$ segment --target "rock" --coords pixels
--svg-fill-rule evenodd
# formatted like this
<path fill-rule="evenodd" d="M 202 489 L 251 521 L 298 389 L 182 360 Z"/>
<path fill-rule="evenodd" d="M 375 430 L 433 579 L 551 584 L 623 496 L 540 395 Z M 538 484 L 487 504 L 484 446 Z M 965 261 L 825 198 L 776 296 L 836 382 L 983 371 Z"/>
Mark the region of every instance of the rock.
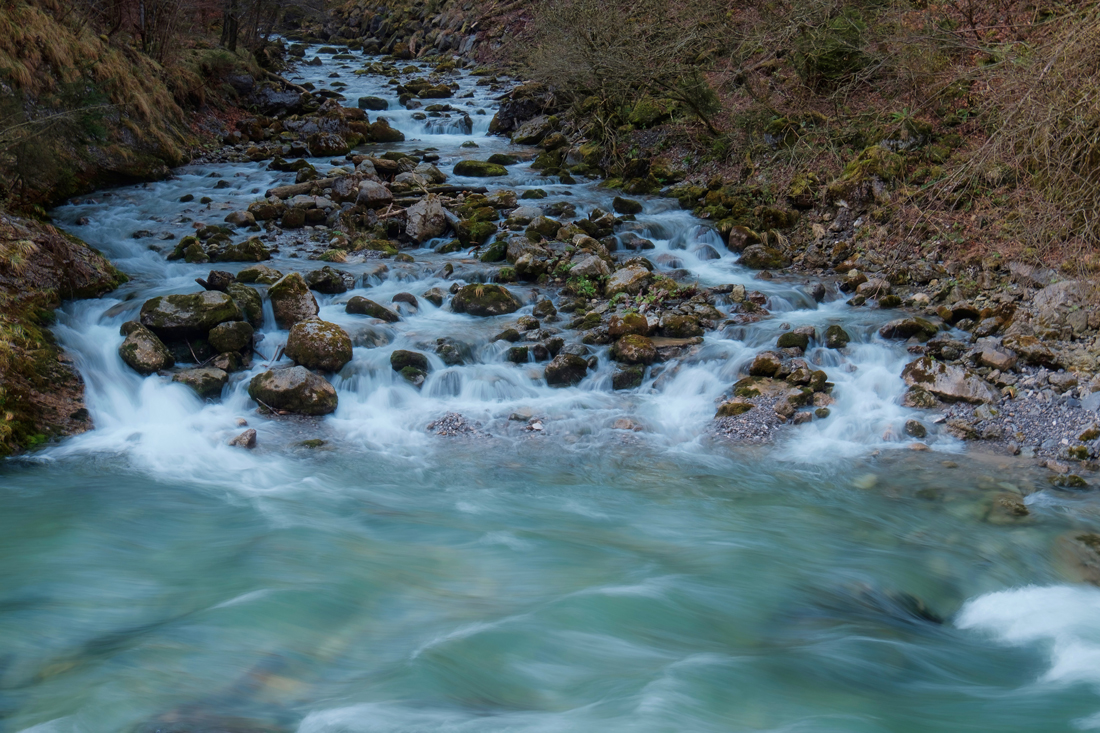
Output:
<path fill-rule="evenodd" d="M 407 368 L 411 367 L 425 373 L 429 371 L 429 361 L 425 355 L 417 352 L 405 350 L 396 350 L 391 355 L 390 360 L 392 371 L 401 372 Z"/>
<path fill-rule="evenodd" d="M 586 360 L 576 355 L 563 353 L 551 360 L 545 369 L 544 376 L 548 385 L 552 387 L 565 387 L 573 385 L 581 381 L 587 374 L 588 366 Z"/>
<path fill-rule="evenodd" d="M 324 266 L 320 269 L 309 272 L 304 278 L 307 285 L 310 289 L 325 294 L 339 294 L 347 291 L 347 282 L 343 273 L 329 266 Z"/>
<path fill-rule="evenodd" d="M 353 296 L 346 305 L 345 312 L 353 314 L 364 315 L 390 322 L 396 322 L 400 320 L 400 316 L 391 310 L 373 301 L 361 296 Z"/>
<path fill-rule="evenodd" d="M 629 295 L 638 295 L 652 279 L 652 272 L 640 265 L 630 265 L 617 270 L 611 275 L 605 287 L 605 297 L 610 298 L 619 293 L 625 293 Z"/>
<path fill-rule="evenodd" d="M 463 287 L 457 292 L 451 302 L 452 309 L 458 313 L 465 313 L 476 316 L 496 316 L 515 312 L 523 306 L 522 302 L 505 287 L 492 284 L 471 284 Z"/>
<path fill-rule="evenodd" d="M 715 418 L 733 417 L 741 415 L 753 409 L 754 407 L 753 403 L 745 401 L 734 400 L 721 404 L 716 412 Z"/>
<path fill-rule="evenodd" d="M 605 261 L 594 255 L 581 256 L 573 262 L 569 272 L 569 277 L 595 278 L 600 277 L 605 277 L 611 275 L 611 270 Z"/>
<path fill-rule="evenodd" d="M 391 191 L 382 183 L 370 180 L 365 180 L 360 182 L 356 199 L 356 203 L 367 208 L 374 209 L 384 208 L 393 202 L 393 196 Z"/>
<path fill-rule="evenodd" d="M 140 374 L 144 375 L 151 374 L 174 365 L 174 359 L 170 351 L 152 331 L 135 321 L 130 321 L 123 326 L 126 337 L 119 348 L 119 354 L 125 363 Z"/>
<path fill-rule="evenodd" d="M 782 348 L 798 348 L 804 350 L 809 346 L 809 339 L 808 335 L 794 331 L 790 331 L 780 335 L 777 341 L 777 347 Z"/>
<path fill-rule="evenodd" d="M 239 352 L 252 346 L 254 331 L 253 327 L 247 322 L 229 322 L 220 324 L 211 329 L 208 335 L 208 340 L 213 350 L 219 353 L 230 352 Z"/>
<path fill-rule="evenodd" d="M 730 231 L 727 242 L 727 248 L 731 251 L 737 253 L 743 252 L 748 246 L 757 244 L 761 241 L 759 235 L 747 227 L 741 226 L 734 226 Z"/>
<path fill-rule="evenodd" d="M 270 285 L 276 282 L 283 277 L 282 273 L 266 265 L 258 264 L 251 267 L 245 268 L 238 272 L 237 278 L 238 283 L 256 283 Z"/>
<path fill-rule="evenodd" d="M 762 244 L 753 244 L 743 249 L 739 262 L 742 266 L 754 269 L 782 269 L 788 267 L 791 263 L 790 259 L 779 250 Z"/>
<path fill-rule="evenodd" d="M 415 309 L 419 310 L 419 303 L 415 296 L 407 292 L 396 293 L 391 299 L 391 302 L 396 303 L 404 303 Z"/>
<path fill-rule="evenodd" d="M 643 212 L 643 205 L 637 201 L 616 196 L 613 200 L 613 208 L 616 213 L 627 215 L 635 215 Z"/>
<path fill-rule="evenodd" d="M 328 381 L 302 366 L 268 371 L 254 377 L 250 382 L 248 392 L 253 399 L 270 408 L 296 414 L 307 415 L 324 415 L 332 413 L 337 408 L 338 400 L 336 391 Z"/>
<path fill-rule="evenodd" d="M 1060 372 L 1049 375 L 1048 381 L 1057 393 L 1062 394 L 1078 386 L 1078 379 L 1075 374 L 1066 372 Z"/>
<path fill-rule="evenodd" d="M 905 426 L 905 431 L 907 435 L 920 439 L 925 438 L 927 434 L 927 429 L 920 421 L 911 419 L 906 421 Z"/>
<path fill-rule="evenodd" d="M 556 320 L 557 311 L 552 302 L 548 298 L 543 298 L 537 302 L 533 308 L 532 313 L 533 317 L 544 319 L 551 322 Z"/>
<path fill-rule="evenodd" d="M 317 315 L 319 311 L 319 307 L 302 276 L 295 272 L 285 276 L 271 286 L 268 295 L 271 302 L 276 323 L 280 329 L 288 329 L 297 323 Z"/>
<path fill-rule="evenodd" d="M 270 250 L 257 238 L 253 237 L 243 242 L 234 243 L 229 245 L 217 255 L 217 262 L 259 262 L 270 259 Z"/>
<path fill-rule="evenodd" d="M 256 225 L 256 220 L 253 214 L 248 211 L 235 211 L 227 215 L 223 221 L 237 227 L 247 227 Z"/>
<path fill-rule="evenodd" d="M 777 373 L 782 365 L 782 357 L 775 352 L 769 351 L 765 351 L 756 356 L 749 368 L 749 372 L 750 376 L 755 376 L 772 377 Z"/>
<path fill-rule="evenodd" d="M 999 400 L 999 393 L 983 380 L 963 368 L 948 365 L 925 356 L 907 365 L 902 374 L 905 383 L 911 387 L 919 387 L 946 402 L 990 403 Z"/>
<path fill-rule="evenodd" d="M 825 333 L 825 344 L 827 348 L 834 349 L 839 349 L 843 348 L 849 344 L 851 339 L 848 333 L 839 325 L 833 324 L 828 327 Z"/>
<path fill-rule="evenodd" d="M 506 176 L 508 173 L 507 169 L 502 165 L 487 162 L 487 161 L 464 160 L 457 163 L 454 168 L 454 175 L 458 176 L 473 177 L 491 177 Z"/>
<path fill-rule="evenodd" d="M 1026 364 L 1056 369 L 1060 367 L 1060 361 L 1053 351 L 1037 338 L 1029 335 L 1013 335 L 1005 338 L 1003 342 L 1004 346 L 1016 352 L 1020 359 Z"/>
<path fill-rule="evenodd" d="M 533 221 L 538 218 L 543 217 L 544 213 L 542 209 L 534 206 L 521 206 L 512 211 L 507 220 L 508 223 L 523 226 L 529 225 Z"/>
<path fill-rule="evenodd" d="M 648 319 L 643 315 L 636 313 L 630 313 L 623 315 L 614 315 L 609 318 L 607 324 L 609 336 L 615 340 L 627 335 L 633 335 L 648 336 L 650 331 Z"/>
<path fill-rule="evenodd" d="M 352 360 L 352 341 L 346 332 L 338 325 L 315 318 L 311 318 L 297 323 L 291 328 L 285 348 L 285 354 L 299 364 L 310 369 L 331 372 L 337 372 Z"/>
<path fill-rule="evenodd" d="M 146 301 L 141 308 L 140 322 L 160 338 L 170 340 L 205 338 L 210 329 L 223 322 L 243 320 L 243 315 L 233 299 L 226 293 L 215 291 L 204 291 L 200 293 L 160 296 Z"/>
<path fill-rule="evenodd" d="M 979 364 L 1005 372 L 1009 371 L 1015 368 L 1017 361 L 1017 357 L 1006 353 L 997 349 L 987 347 L 983 349 L 979 356 Z"/>
<path fill-rule="evenodd" d="M 872 278 L 863 282 L 856 287 L 856 293 L 867 298 L 879 298 L 891 294 L 893 288 L 887 280 L 880 278 Z"/>
<path fill-rule="evenodd" d="M 238 283 L 230 283 L 226 291 L 237 305 L 243 314 L 247 322 L 255 328 L 261 327 L 264 322 L 262 300 L 258 291 L 252 287 Z"/>
<path fill-rule="evenodd" d="M 319 132 L 309 136 L 306 143 L 311 156 L 316 157 L 327 157 L 342 156 L 348 153 L 350 148 L 346 140 L 339 135 L 332 133 Z"/>
<path fill-rule="evenodd" d="M 669 338 L 691 338 L 702 336 L 704 331 L 697 317 L 678 313 L 667 312 L 661 315 L 658 326 L 662 335 Z"/>
<path fill-rule="evenodd" d="M 387 120 L 383 118 L 379 118 L 369 126 L 370 130 L 370 139 L 374 142 L 384 143 L 395 142 L 401 142 L 405 140 L 404 134 L 398 130 L 392 128 Z"/>
<path fill-rule="evenodd" d="M 254 449 L 257 445 L 257 431 L 250 428 L 230 440 L 227 444 L 233 447 L 237 447 L 247 449 Z"/>
<path fill-rule="evenodd" d="M 384 99 L 373 96 L 358 97 L 357 104 L 357 108 L 372 111 L 383 111 L 388 109 L 388 102 Z"/>
<path fill-rule="evenodd" d="M 211 270 L 206 279 L 196 278 L 196 282 L 205 289 L 226 292 L 229 285 L 234 282 L 234 276 L 228 272 L 215 270 Z"/>
<path fill-rule="evenodd" d="M 204 367 L 186 370 L 176 373 L 171 381 L 184 384 L 192 389 L 195 393 L 204 398 L 214 398 L 219 396 L 228 380 L 227 372 L 219 368 Z"/>
<path fill-rule="evenodd" d="M 407 221 L 406 228 L 406 234 L 415 242 L 422 243 L 440 236 L 448 230 L 449 223 L 439 195 L 430 194 L 406 210 Z"/>
<path fill-rule="evenodd" d="M 917 317 L 909 317 L 890 321 L 882 326 L 878 332 L 881 337 L 889 339 L 907 339 L 915 336 L 921 340 L 927 340 L 936 334 L 939 330 L 936 325 L 925 319 Z"/>
<path fill-rule="evenodd" d="M 433 287 L 421 294 L 423 298 L 437 307 L 441 307 L 445 296 L 443 290 L 437 287 Z"/>
<path fill-rule="evenodd" d="M 628 366 L 619 369 L 612 375 L 612 385 L 614 390 L 634 389 L 641 386 L 644 376 L 645 371 L 644 366 L 638 365 Z"/>
<path fill-rule="evenodd" d="M 650 364 L 656 359 L 657 351 L 652 341 L 645 336 L 634 334 L 622 336 L 613 346 L 611 352 L 614 360 L 627 364 Z"/>
<path fill-rule="evenodd" d="M 1082 335 L 1088 328 L 1088 308 L 1084 305 L 1089 302 L 1090 293 L 1088 287 L 1080 281 L 1070 280 L 1048 285 L 1036 293 L 1032 301 L 1032 307 L 1035 312 L 1035 323 L 1040 327 L 1059 330 L 1068 326 L 1075 335 Z"/>

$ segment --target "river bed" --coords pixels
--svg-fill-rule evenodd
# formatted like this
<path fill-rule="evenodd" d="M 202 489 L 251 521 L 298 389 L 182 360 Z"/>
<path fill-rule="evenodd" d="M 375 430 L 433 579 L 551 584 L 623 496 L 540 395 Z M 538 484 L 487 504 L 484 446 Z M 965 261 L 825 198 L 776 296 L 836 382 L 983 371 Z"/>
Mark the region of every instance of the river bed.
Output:
<path fill-rule="evenodd" d="M 541 378 L 541 364 L 509 364 L 504 343 L 489 340 L 516 317 L 477 319 L 424 301 L 395 324 L 370 323 L 343 310 L 353 294 L 388 304 L 394 294 L 487 280 L 495 270 L 462 253 L 409 250 L 415 261 L 369 260 L 337 265 L 357 281 L 345 295 L 317 295 L 321 317 L 347 328 L 356 344 L 353 361 L 331 380 L 340 397 L 338 411 L 323 420 L 264 417 L 247 395 L 247 382 L 267 361 L 234 375 L 219 401 L 203 401 L 181 384 L 132 372 L 118 357 L 119 329 L 153 295 L 195 291 L 210 266 L 165 261 L 164 253 L 198 221 L 215 223 L 294 177 L 260 163 L 187 165 L 165 181 L 101 192 L 55 210 L 55 220 L 107 254 L 133 280 L 104 299 L 66 303 L 55 330 L 84 377 L 95 430 L 0 466 L 0 731 L 300 731 L 304 733 L 458 731 L 804 731 L 808 732 L 1053 731 L 1100 728 L 1100 589 L 1080 583 L 1062 549 L 1064 538 L 1100 527 L 1097 503 L 1086 494 L 1058 491 L 1018 458 L 972 454 L 900 400 L 906 347 L 877 337 L 877 328 L 897 312 L 851 308 L 833 287 L 819 304 L 806 278 L 757 279 L 706 225 L 668 199 L 648 196 L 631 230 L 656 244 L 646 257 L 670 255 L 702 285 L 741 284 L 766 294 L 771 318 L 708 333 L 698 347 L 633 390 L 613 391 L 607 347 L 593 347 L 599 366 L 578 386 L 551 390 Z M 830 416 L 783 429 L 759 446 L 726 441 L 712 432 L 715 408 L 756 353 L 773 346 L 783 324 L 825 327 L 836 322 L 854 337 L 843 352 L 814 347 L 805 355 L 835 383 Z M 371 94 L 391 100 L 385 116 L 408 140 L 368 150 L 434 150 L 451 183 L 454 162 L 501 152 L 532 153 L 486 134 L 498 93 L 464 72 L 453 104 L 471 111 L 470 131 L 446 118 L 415 120 L 379 76 L 351 74 L 363 64 L 309 51 L 322 66 L 302 66 L 294 80 L 326 85 L 337 72 L 348 100 Z M 611 206 L 612 193 L 587 180 L 567 185 L 519 163 L 490 187 L 548 191 L 540 206 L 566 201 L 581 215 Z M 445 336 L 467 345 L 467 364 L 449 366 L 429 351 L 433 369 L 419 390 L 389 369 L 394 349 L 419 350 Z M 282 238 L 271 266 L 285 272 L 316 269 L 331 232 L 313 228 Z M 453 438 L 426 429 L 447 413 L 459 413 L 477 429 Z M 258 349 L 272 358 L 288 335 L 274 325 L 269 303 Z M 913 416 L 930 424 L 929 451 L 916 451 L 902 427 Z M 228 446 L 242 418 L 260 434 L 254 452 Z M 996 506 L 1005 494 L 1025 499 L 1028 517 L 1006 517 Z M 526 303 L 536 286 L 510 285 Z M 179 199 L 212 197 L 210 207 Z"/>

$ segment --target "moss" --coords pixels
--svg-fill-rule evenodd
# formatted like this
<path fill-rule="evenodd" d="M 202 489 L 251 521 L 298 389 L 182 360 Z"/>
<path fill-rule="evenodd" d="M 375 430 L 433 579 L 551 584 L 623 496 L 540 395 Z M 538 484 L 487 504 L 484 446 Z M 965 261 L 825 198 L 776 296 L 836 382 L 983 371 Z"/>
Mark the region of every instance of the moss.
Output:
<path fill-rule="evenodd" d="M 456 164 L 454 168 L 454 174 L 458 176 L 479 177 L 494 177 L 505 176 L 509 173 L 503 165 L 492 163 L 486 161 L 464 160 Z"/>
<path fill-rule="evenodd" d="M 730 401 L 719 406 L 715 416 L 716 418 L 733 417 L 741 415 L 753 409 L 754 405 L 749 402 Z"/>

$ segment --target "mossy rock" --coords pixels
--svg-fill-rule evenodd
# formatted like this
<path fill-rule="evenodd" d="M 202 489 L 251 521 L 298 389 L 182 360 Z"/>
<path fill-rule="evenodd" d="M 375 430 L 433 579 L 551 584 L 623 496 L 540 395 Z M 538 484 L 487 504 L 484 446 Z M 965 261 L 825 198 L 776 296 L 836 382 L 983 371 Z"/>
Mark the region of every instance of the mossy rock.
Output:
<path fill-rule="evenodd" d="M 364 315 L 380 319 L 389 322 L 396 322 L 400 320 L 400 316 L 393 311 L 373 301 L 361 296 L 353 296 L 346 305 L 345 311 L 351 314 Z M 432 300 L 425 295 L 426 299 Z"/>
<path fill-rule="evenodd" d="M 126 337 L 119 348 L 119 355 L 126 364 L 140 374 L 147 375 L 173 366 L 175 362 L 171 352 L 153 332 L 138 322 L 132 321 L 122 326 Z"/>
<path fill-rule="evenodd" d="M 411 367 L 423 373 L 427 373 L 430 368 L 429 362 L 427 356 L 421 353 L 407 350 L 396 350 L 391 355 L 390 360 L 392 371 L 401 372 L 407 368 Z"/>
<path fill-rule="evenodd" d="M 485 317 L 512 313 L 522 307 L 522 302 L 506 288 L 493 284 L 470 284 L 461 288 L 452 300 L 451 307 L 456 312 Z"/>
<path fill-rule="evenodd" d="M 729 401 L 720 405 L 716 412 L 715 418 L 735 417 L 743 414 L 753 409 L 754 405 L 750 402 L 738 401 Z"/>
<path fill-rule="evenodd" d="M 212 348 L 218 353 L 233 352 L 238 352 L 251 348 L 253 339 L 254 331 L 253 327 L 246 321 L 235 321 L 220 324 L 211 329 L 208 336 L 208 340 Z"/>
<path fill-rule="evenodd" d="M 370 141 L 378 143 L 386 143 L 401 142 L 405 140 L 405 136 L 402 132 L 391 127 L 386 119 L 378 119 L 369 126 L 370 137 Z"/>
<path fill-rule="evenodd" d="M 439 246 L 436 251 L 441 254 L 449 254 L 462 251 L 465 247 L 462 241 L 458 240 L 452 240 Z"/>
<path fill-rule="evenodd" d="M 630 124 L 638 128 L 646 128 L 654 126 L 671 118 L 674 110 L 674 103 L 667 100 L 659 100 L 649 96 L 644 96 L 636 102 L 627 119 Z"/>
<path fill-rule="evenodd" d="M 613 200 L 613 208 L 616 213 L 627 215 L 635 215 L 643 212 L 643 206 L 641 202 L 616 196 Z"/>
<path fill-rule="evenodd" d="M 614 359 L 622 363 L 646 365 L 652 363 L 657 357 L 656 349 L 652 341 L 648 337 L 636 334 L 629 334 L 619 339 L 613 346 L 611 352 Z"/>
<path fill-rule="evenodd" d="M 501 153 L 497 153 L 490 156 L 487 162 L 491 164 L 503 166 L 508 166 L 516 164 L 518 161 L 517 157 Z"/>
<path fill-rule="evenodd" d="M 542 189 L 530 189 L 525 191 L 520 195 L 520 199 L 533 200 L 544 199 L 548 195 L 546 191 Z"/>
<path fill-rule="evenodd" d="M 217 257 L 218 262 L 259 262 L 271 259 L 270 252 L 260 239 L 253 237 L 245 241 L 229 245 Z"/>
<path fill-rule="evenodd" d="M 781 269 L 789 266 L 792 262 L 784 253 L 777 249 L 763 244 L 756 244 L 746 247 L 742 253 L 738 264 L 754 269 Z"/>
<path fill-rule="evenodd" d="M 296 414 L 316 416 L 330 414 L 338 407 L 338 397 L 336 391 L 328 381 L 302 366 L 297 366 L 292 368 L 268 371 L 256 376 L 250 381 L 248 391 L 250 397 L 270 408 Z"/>
<path fill-rule="evenodd" d="M 457 163 L 454 168 L 454 173 L 456 176 L 477 177 L 493 177 L 506 176 L 508 173 L 507 169 L 502 165 L 486 161 L 469 160 L 465 160 Z"/>
<path fill-rule="evenodd" d="M 297 323 L 317 315 L 319 311 L 319 306 L 304 279 L 299 273 L 293 272 L 285 276 L 271 286 L 267 293 L 273 309 L 276 323 L 280 328 L 288 329 Z"/>
<path fill-rule="evenodd" d="M 283 273 L 268 266 L 264 265 L 257 265 L 257 266 L 245 268 L 238 272 L 236 279 L 240 283 L 255 283 L 269 285 L 273 284 L 283 277 Z"/>
<path fill-rule="evenodd" d="M 504 261 L 507 255 L 507 243 L 499 240 L 490 244 L 480 258 L 480 261 L 484 263 L 492 263 Z"/>
<path fill-rule="evenodd" d="M 826 347 L 832 349 L 839 349 L 843 348 L 849 344 L 851 340 L 850 335 L 840 325 L 832 324 L 826 330 L 824 340 Z"/>
<path fill-rule="evenodd" d="M 200 337 L 205 338 L 210 329 L 223 322 L 243 320 L 243 316 L 238 306 L 228 294 L 217 291 L 204 291 L 200 293 L 160 296 L 146 301 L 141 308 L 140 323 L 163 339 L 173 340 Z"/>
<path fill-rule="evenodd" d="M 797 348 L 805 350 L 808 346 L 809 342 L 809 336 L 804 333 L 799 333 L 794 331 L 790 331 L 780 335 L 777 341 L 777 347 L 782 348 Z"/>
<path fill-rule="evenodd" d="M 178 372 L 173 376 L 172 381 L 183 384 L 189 387 L 199 396 L 203 398 L 215 398 L 220 396 L 228 380 L 228 374 L 222 369 L 211 367 L 201 367 Z"/>
<path fill-rule="evenodd" d="M 336 372 L 343 368 L 352 358 L 352 341 L 346 332 L 338 325 L 315 318 L 311 318 L 297 323 L 290 330 L 285 349 L 286 355 L 297 363 L 313 370 Z"/>
<path fill-rule="evenodd" d="M 644 365 L 629 365 L 622 367 L 614 372 L 612 379 L 612 386 L 615 391 L 621 390 L 634 389 L 640 387 L 643 382 L 645 370 Z"/>
<path fill-rule="evenodd" d="M 464 220 L 456 227 L 456 231 L 459 241 L 466 246 L 480 245 L 486 242 L 493 237 L 497 233 L 498 229 L 495 223 L 488 221 L 482 221 Z"/>

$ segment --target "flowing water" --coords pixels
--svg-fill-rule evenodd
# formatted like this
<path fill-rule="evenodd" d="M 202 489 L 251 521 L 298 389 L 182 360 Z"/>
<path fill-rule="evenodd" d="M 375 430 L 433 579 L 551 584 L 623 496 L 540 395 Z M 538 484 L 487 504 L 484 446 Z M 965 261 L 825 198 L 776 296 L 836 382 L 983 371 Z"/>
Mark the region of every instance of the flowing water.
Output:
<path fill-rule="evenodd" d="M 634 229 L 704 284 L 743 283 L 768 295 L 772 319 L 711 333 L 688 358 L 629 392 L 612 392 L 606 348 L 595 372 L 574 388 L 549 390 L 535 364 L 513 366 L 490 336 L 515 318 L 477 319 L 424 303 L 389 326 L 344 313 L 343 302 L 357 293 L 388 304 L 392 294 L 485 279 L 492 270 L 465 255 L 413 250 L 414 263 L 375 260 L 338 266 L 358 279 L 354 291 L 319 298 L 322 317 L 346 328 L 356 341 L 354 360 L 334 379 L 340 408 L 325 420 L 265 419 L 246 395 L 247 380 L 266 364 L 233 376 L 220 401 L 205 402 L 161 376 L 139 377 L 118 359 L 119 328 L 152 295 L 193 291 L 209 266 L 166 262 L 163 251 L 200 220 L 215 223 L 289 178 L 257 164 L 186 166 L 170 180 L 98 194 L 55 211 L 55 218 L 111 257 L 133 280 L 108 298 L 66 304 L 56 330 L 87 382 L 87 403 L 98 429 L 0 467 L 0 731 L 299 731 L 303 733 L 459 731 L 1055 731 L 1100 728 L 1100 589 L 1074 584 L 1057 550 L 1062 535 L 1100 527 L 1096 501 L 1049 490 L 1021 464 L 966 454 L 946 435 L 930 435 L 931 452 L 908 451 L 900 374 L 906 351 L 875 336 L 889 312 L 848 308 L 837 292 L 818 305 L 800 279 L 755 280 L 707 227 L 667 199 L 647 198 Z M 831 417 L 784 430 L 766 446 L 738 446 L 710 435 L 715 405 L 753 354 L 772 345 L 782 324 L 843 325 L 855 338 L 845 354 L 814 348 L 807 356 L 836 383 Z M 491 90 L 462 75 L 463 98 L 445 101 L 471 111 L 472 130 L 457 117 L 416 121 L 379 77 L 351 75 L 355 66 L 321 54 L 324 66 L 304 67 L 299 78 L 323 85 L 339 72 L 349 99 L 373 93 L 392 100 L 385 115 L 409 140 L 384 149 L 436 149 L 447 174 L 456 160 L 515 149 L 485 133 L 495 105 Z M 400 348 L 423 350 L 444 335 L 470 345 L 467 365 L 449 367 L 433 355 L 429 379 L 418 391 L 389 369 L 389 353 Z M 491 185 L 518 190 L 539 187 L 585 214 L 613 197 L 590 180 L 566 186 L 519 164 Z M 450 411 L 481 424 L 477 437 L 436 437 L 425 426 Z M 990 507 L 1004 492 L 1028 494 L 1029 518 L 1004 522 Z M 242 416 L 260 433 L 256 451 L 228 447 Z M 269 309 L 259 349 L 270 358 L 285 339 Z M 321 266 L 284 248 L 270 265 L 285 272 Z M 132 238 L 137 229 L 172 233 L 173 241 Z M 211 208 L 178 201 L 186 193 L 214 198 Z M 323 251 L 330 233 L 309 231 Z M 642 429 L 614 428 L 624 416 Z M 535 431 L 515 414 L 540 418 Z"/>

